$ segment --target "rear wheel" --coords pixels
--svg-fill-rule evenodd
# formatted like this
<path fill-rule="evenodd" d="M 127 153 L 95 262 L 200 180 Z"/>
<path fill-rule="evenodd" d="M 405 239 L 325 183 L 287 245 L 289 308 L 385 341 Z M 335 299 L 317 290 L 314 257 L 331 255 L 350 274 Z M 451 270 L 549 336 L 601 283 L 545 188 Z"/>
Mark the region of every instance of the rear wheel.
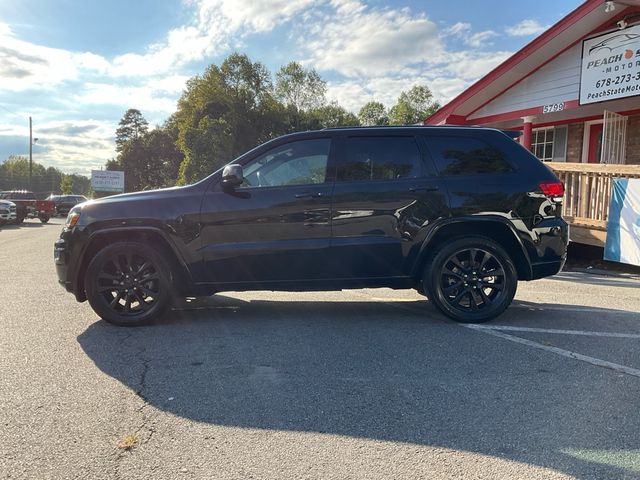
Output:
<path fill-rule="evenodd" d="M 172 303 L 171 274 L 167 265 L 154 249 L 138 242 L 119 242 L 105 248 L 92 259 L 85 274 L 85 292 L 90 305 L 99 316 L 106 321 L 120 326 L 137 326 L 146 324 L 159 317 L 169 309 Z"/>
<path fill-rule="evenodd" d="M 428 263 L 424 278 L 424 283 L 430 299 L 441 312 L 456 321 L 464 323 L 479 323 L 488 321 L 503 313 L 511 303 L 517 288 L 517 274 L 514 264 L 505 250 L 493 240 L 483 237 L 465 237 L 453 241 L 443 246 Z"/>
<path fill-rule="evenodd" d="M 42 224 L 49 222 L 50 216 L 45 214 L 41 215 L 40 214 L 39 218 Z"/>

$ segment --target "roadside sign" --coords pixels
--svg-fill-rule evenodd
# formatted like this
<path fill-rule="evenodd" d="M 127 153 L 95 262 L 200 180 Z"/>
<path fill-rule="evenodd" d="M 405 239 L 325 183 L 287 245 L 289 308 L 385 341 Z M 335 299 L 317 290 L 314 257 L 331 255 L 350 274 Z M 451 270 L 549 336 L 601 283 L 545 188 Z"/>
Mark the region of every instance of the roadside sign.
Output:
<path fill-rule="evenodd" d="M 583 41 L 579 103 L 583 105 L 626 97 L 640 95 L 640 24 L 622 30 L 618 30 Z"/>
<path fill-rule="evenodd" d="M 120 193 L 124 192 L 124 171 L 102 170 L 92 170 L 91 185 L 94 191 L 99 192 L 113 192 Z"/>

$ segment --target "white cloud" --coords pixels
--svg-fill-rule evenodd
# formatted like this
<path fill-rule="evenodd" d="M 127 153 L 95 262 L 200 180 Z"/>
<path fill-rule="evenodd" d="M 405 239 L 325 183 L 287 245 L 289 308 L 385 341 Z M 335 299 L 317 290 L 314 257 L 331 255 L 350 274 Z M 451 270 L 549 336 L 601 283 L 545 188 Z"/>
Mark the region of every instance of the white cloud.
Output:
<path fill-rule="evenodd" d="M 451 35 L 460 35 L 471 31 L 471 24 L 464 22 L 458 22 L 444 30 L 444 33 Z"/>
<path fill-rule="evenodd" d="M 46 88 L 51 88 L 65 81 L 76 79 L 80 77 L 81 72 L 89 72 L 99 74 L 103 74 L 108 71 L 109 65 L 105 59 L 95 54 L 83 52 L 74 52 L 37 45 L 17 39 L 6 25 L 0 24 L 0 90 L 15 91 L 23 91 L 33 87 Z"/>
<path fill-rule="evenodd" d="M 37 125 L 35 131 L 38 141 L 33 150 L 34 161 L 46 166 L 54 166 L 68 173 L 75 173 L 90 175 L 91 169 L 98 169 L 114 156 L 113 125 L 109 122 L 90 119 L 69 120 L 44 122 Z M 1 137 L 25 137 L 25 145 L 28 145 L 28 133 L 24 127 L 12 125 L 2 125 L 0 129 L 2 133 Z"/>
<path fill-rule="evenodd" d="M 537 35 L 547 30 L 550 26 L 548 25 L 544 26 L 540 24 L 537 20 L 531 19 L 525 19 L 517 24 L 509 27 L 505 28 L 505 31 L 508 35 L 516 37 L 525 36 Z"/>
<path fill-rule="evenodd" d="M 125 86 L 114 83 L 86 83 L 83 92 L 76 96 L 77 101 L 85 105 L 118 105 L 127 108 L 136 108 L 146 113 L 161 113 L 167 116 L 175 111 L 177 99 L 175 95 L 168 95 L 158 90 L 154 90 L 147 85 L 137 86 Z"/>
<path fill-rule="evenodd" d="M 465 40 L 467 44 L 475 48 L 484 47 L 492 45 L 492 44 L 489 40 L 499 35 L 490 29 L 486 31 L 478 32 L 471 35 Z"/>
<path fill-rule="evenodd" d="M 465 44 L 475 48 L 491 46 L 492 44 L 489 40 L 495 37 L 499 36 L 499 34 L 492 30 L 488 30 L 474 33 L 472 33 L 472 27 L 470 23 L 462 22 L 458 22 L 442 31 L 444 36 L 450 36 L 459 38 L 463 40 Z"/>
<path fill-rule="evenodd" d="M 288 41 L 282 59 L 303 61 L 330 79 L 327 97 L 355 113 L 365 102 L 376 99 L 389 107 L 395 103 L 400 92 L 418 84 L 428 85 L 438 101 L 445 103 L 509 56 L 507 51 L 490 52 L 491 42 L 500 35 L 493 30 L 474 32 L 471 23 L 459 22 L 447 27 L 436 25 L 425 13 L 417 13 L 408 8 L 376 8 L 360 0 L 183 0 L 191 10 L 192 18 L 183 25 L 168 31 L 161 41 L 138 51 L 107 58 L 90 52 L 76 52 L 36 45 L 17 38 L 8 25 L 0 23 L 0 91 L 17 92 L 35 88 L 39 91 L 53 92 L 60 111 L 45 110 L 40 113 L 36 104 L 25 105 L 38 120 L 38 134 L 43 138 L 37 161 L 69 171 L 89 172 L 115 155 L 113 137 L 118 119 L 107 121 L 79 120 L 82 111 L 112 111 L 116 109 L 139 108 L 152 124 L 160 122 L 175 111 L 177 101 L 186 84 L 185 66 L 229 51 L 256 34 L 263 34 L 287 23 Z M 504 30 L 510 35 L 524 35 L 531 31 L 544 28 L 531 19 Z M 0 124 L 0 135 L 17 135 L 11 126 L 6 129 Z M 455 50 L 447 47 L 452 37 L 460 39 Z M 61 117 L 67 120 L 47 123 L 46 119 Z M 25 136 L 23 124 L 18 135 Z"/>
<path fill-rule="evenodd" d="M 191 24 L 176 28 L 169 31 L 164 41 L 150 46 L 145 53 L 128 53 L 114 58 L 112 74 L 119 76 L 139 76 L 156 75 L 171 71 L 178 67 L 228 50 L 234 37 L 243 37 L 250 34 L 272 30 L 277 25 L 288 20 L 305 9 L 317 3 L 313 0 L 188 0 L 188 4 L 195 9 L 194 19 Z"/>
<path fill-rule="evenodd" d="M 375 10 L 368 7 L 358 0 L 335 0 L 331 3 L 335 12 L 322 19 L 322 27 L 315 29 L 316 34 L 306 40 L 306 48 L 309 53 L 307 61 L 320 70 L 333 70 L 347 76 L 368 75 L 378 75 L 398 72 L 418 63 L 431 62 L 441 57 L 444 51 L 436 25 L 423 14 L 414 15 L 407 9 L 395 10 L 391 9 Z"/>
<path fill-rule="evenodd" d="M 512 52 L 504 51 L 480 53 L 467 51 L 465 52 L 457 52 L 450 55 L 450 61 L 442 68 L 447 72 L 455 77 L 467 80 L 474 80 L 484 75 L 511 56 Z"/>

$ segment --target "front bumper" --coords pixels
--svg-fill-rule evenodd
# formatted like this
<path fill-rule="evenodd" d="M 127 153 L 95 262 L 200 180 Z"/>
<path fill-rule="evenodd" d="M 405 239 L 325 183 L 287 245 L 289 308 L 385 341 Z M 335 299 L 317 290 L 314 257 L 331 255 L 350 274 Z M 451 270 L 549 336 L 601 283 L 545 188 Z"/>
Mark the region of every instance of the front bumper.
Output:
<path fill-rule="evenodd" d="M 15 222 L 17 220 L 17 216 L 15 212 L 10 212 L 12 213 L 0 213 L 0 222 L 7 223 Z"/>
<path fill-rule="evenodd" d="M 66 242 L 63 238 L 59 238 L 54 244 L 54 261 L 59 283 L 65 287 L 68 292 L 73 292 L 72 283 L 68 278 L 69 253 L 67 247 Z"/>

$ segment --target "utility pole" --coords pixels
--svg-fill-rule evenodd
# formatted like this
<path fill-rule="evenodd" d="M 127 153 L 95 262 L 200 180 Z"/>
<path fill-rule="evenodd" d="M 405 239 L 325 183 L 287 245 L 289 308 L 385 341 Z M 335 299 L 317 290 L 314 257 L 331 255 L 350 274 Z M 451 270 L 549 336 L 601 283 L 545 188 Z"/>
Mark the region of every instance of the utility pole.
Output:
<path fill-rule="evenodd" d="M 33 144 L 32 129 L 32 118 L 30 115 L 29 120 L 29 133 L 30 137 L 29 144 L 29 190 L 32 191 L 32 148 Z"/>

